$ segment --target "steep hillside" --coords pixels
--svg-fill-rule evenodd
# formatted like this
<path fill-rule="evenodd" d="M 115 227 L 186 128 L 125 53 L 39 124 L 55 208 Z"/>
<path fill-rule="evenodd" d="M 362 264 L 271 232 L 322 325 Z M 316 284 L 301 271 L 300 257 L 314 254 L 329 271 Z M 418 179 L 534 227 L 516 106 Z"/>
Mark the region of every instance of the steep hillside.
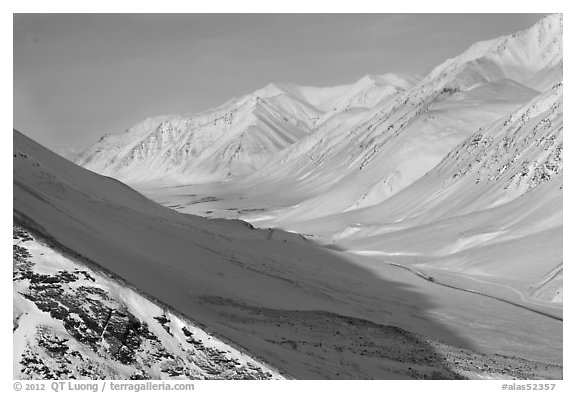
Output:
<path fill-rule="evenodd" d="M 373 108 L 317 130 L 284 150 L 260 170 L 227 186 L 223 195 L 242 195 L 236 200 L 218 202 L 203 210 L 218 208 L 236 211 L 255 225 L 279 227 L 306 234 L 354 252 L 428 272 L 435 278 L 452 275 L 456 281 L 467 277 L 469 287 L 562 315 L 562 156 L 563 152 L 562 17 L 554 14 L 522 32 L 475 45 L 456 58 L 447 60 L 407 91 L 399 91 Z M 186 196 L 178 196 L 178 208 L 187 212 Z"/>
<path fill-rule="evenodd" d="M 105 136 L 79 156 L 76 162 L 88 169 L 132 183 L 141 183 L 159 181 L 166 183 L 204 182 L 245 175 L 259 168 L 284 149 L 299 140 L 330 119 L 332 124 L 351 111 L 371 108 L 383 100 L 410 86 L 414 79 L 390 74 L 382 76 L 368 76 L 351 85 L 346 85 L 335 88 L 321 88 L 301 87 L 291 84 L 271 84 L 246 96 L 231 100 L 218 108 L 198 114 L 176 115 L 148 119 L 123 133 Z"/>
<path fill-rule="evenodd" d="M 118 377 L 281 378 L 521 378 L 562 378 L 563 341 L 563 15 L 550 15 L 525 31 L 476 44 L 434 68 L 421 79 L 395 74 L 369 75 L 352 84 L 322 88 L 275 83 L 200 114 L 170 115 L 147 119 L 121 134 L 105 136 L 80 156 L 77 165 L 61 158 L 14 130 L 14 221 L 15 373 L 31 379 L 50 369 L 62 370 L 59 353 L 77 370 L 61 376 L 76 377 L 88 372 L 84 359 L 93 359 L 98 366 L 92 375 Z M 127 182 L 159 203 L 153 202 L 118 180 Z M 151 357 L 159 358 L 159 367 L 148 366 Z M 146 367 L 135 367 L 136 358 Z"/>
<path fill-rule="evenodd" d="M 423 269 L 441 269 L 447 272 L 476 276 L 489 283 L 503 283 L 521 292 L 520 300 L 557 304 L 562 302 L 562 221 L 563 89 L 559 83 L 510 115 L 475 133 L 446 155 L 442 162 L 424 176 L 388 200 L 374 206 L 295 225 L 299 229 L 322 234 L 349 250 L 398 260 Z"/>
<path fill-rule="evenodd" d="M 310 136 L 289 147 L 290 155 L 283 154 L 250 177 L 248 184 L 255 188 L 261 188 L 269 182 L 287 190 L 306 189 L 311 198 L 306 198 L 295 208 L 277 212 L 275 219 L 261 222 L 288 227 L 293 223 L 372 205 L 389 198 L 425 174 L 436 165 L 455 147 L 480 129 L 513 112 L 538 95 L 542 89 L 549 90 L 557 81 L 562 68 L 562 15 L 551 15 L 526 31 L 477 44 L 459 56 L 443 63 L 410 89 L 355 119 L 354 125 L 336 130 L 337 138 L 316 138 L 311 142 Z M 534 82 L 534 78 L 546 82 L 545 86 Z"/>
<path fill-rule="evenodd" d="M 260 358 L 289 375 L 299 378 L 433 378 L 492 377 L 496 375 L 512 375 L 518 378 L 561 378 L 561 367 L 556 366 L 561 360 L 561 325 L 555 320 L 509 304 L 470 293 L 455 297 L 452 289 L 438 287 L 393 267 L 374 265 L 372 261 L 321 248 L 297 235 L 275 230 L 258 230 L 241 221 L 212 220 L 181 214 L 150 201 L 116 180 L 94 174 L 59 157 L 15 131 L 14 136 L 14 218 L 61 253 L 122 279 L 135 290 L 164 305 L 171 315 L 182 315 L 196 326 L 234 343 L 252 358 Z M 72 349 L 59 327 L 55 338 L 50 334 L 33 337 L 47 337 L 56 351 Z M 62 277 L 76 285 L 80 277 L 51 271 L 36 271 L 45 280 Z M 68 308 L 69 302 L 56 292 L 44 293 L 42 299 L 50 299 Z M 14 285 L 24 295 L 32 289 L 23 281 Z M 479 317 L 488 323 L 470 333 L 472 325 Z M 157 326 L 148 323 L 160 340 L 168 339 Z M 34 308 L 45 306 L 27 303 L 36 316 L 48 317 Z M 513 360 L 494 353 L 517 356 Z M 468 306 L 471 301 L 477 305 L 472 312 Z M 136 356 L 148 356 L 138 349 Z M 532 346 L 524 345 L 528 336 Z"/>
<path fill-rule="evenodd" d="M 13 236 L 14 326 L 13 374 L 15 379 L 254 379 L 282 379 L 278 373 L 211 335 L 189 321 L 144 297 L 124 283 L 100 271 L 94 266 L 89 267 L 71 259 L 36 238 L 22 227 L 14 226 Z"/>

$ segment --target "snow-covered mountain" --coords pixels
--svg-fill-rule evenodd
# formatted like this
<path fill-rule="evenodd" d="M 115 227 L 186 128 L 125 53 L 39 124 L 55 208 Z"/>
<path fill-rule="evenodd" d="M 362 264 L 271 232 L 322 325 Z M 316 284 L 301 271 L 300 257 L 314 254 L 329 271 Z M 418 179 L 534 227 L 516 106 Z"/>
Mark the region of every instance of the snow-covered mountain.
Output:
<path fill-rule="evenodd" d="M 445 258 L 486 245 L 525 241 L 540 232 L 547 240 L 545 260 L 521 279 L 522 264 L 510 262 L 496 273 L 488 262 L 471 268 L 469 262 L 435 262 L 434 267 L 446 266 L 480 274 L 494 274 L 499 278 L 509 275 L 519 278 L 516 288 L 526 296 L 536 286 L 563 262 L 557 253 L 562 224 L 561 168 L 562 164 L 562 15 L 550 15 L 522 32 L 475 44 L 458 56 L 445 61 L 419 81 L 395 75 L 367 76 L 353 85 L 322 89 L 289 85 L 270 85 L 254 94 L 268 98 L 291 97 L 290 101 L 316 108 L 315 114 L 308 112 L 309 132 L 262 163 L 262 167 L 233 182 L 246 198 L 258 196 L 261 200 L 279 198 L 278 209 L 247 218 L 259 226 L 277 226 L 305 233 L 312 233 L 357 251 L 430 256 Z M 470 214 L 478 219 L 464 224 Z M 483 224 L 489 218 L 500 225 Z M 421 235 L 431 242 L 417 241 Z M 520 251 L 514 261 L 526 254 Z M 535 215 L 526 218 L 527 211 Z"/>
<path fill-rule="evenodd" d="M 552 87 L 558 79 L 562 79 L 563 55 L 563 19 L 561 14 L 555 14 L 544 18 L 528 29 L 514 34 L 487 41 L 476 43 L 459 56 L 446 61 L 434 69 L 425 79 L 430 80 L 446 75 L 458 70 L 458 75 L 452 82 L 452 87 L 460 90 L 467 89 L 476 84 L 507 79 L 512 80 L 539 91 L 545 91 Z"/>
<path fill-rule="evenodd" d="M 458 56 L 442 63 L 419 81 L 409 76 L 392 74 L 366 76 L 353 84 L 326 88 L 304 87 L 291 84 L 271 84 L 251 94 L 232 100 L 217 108 L 198 114 L 165 116 L 146 120 L 123 133 L 106 136 L 79 156 L 76 163 L 91 170 L 135 184 L 160 181 L 166 184 L 197 183 L 248 176 L 248 183 L 263 187 L 279 183 L 289 190 L 299 190 L 312 198 L 301 205 L 297 212 L 291 212 L 286 220 L 302 220 L 375 204 L 393 195 L 430 170 L 454 147 L 482 127 L 510 113 L 559 81 L 562 76 L 562 15 L 551 15 L 525 31 L 476 44 Z"/>
<path fill-rule="evenodd" d="M 300 203 L 248 218 L 255 224 L 278 226 L 303 233 L 315 234 L 348 250 L 410 265 L 429 272 L 438 269 L 480 280 L 492 291 L 498 285 L 509 298 L 523 302 L 562 306 L 562 154 L 563 150 L 562 15 L 551 15 L 523 32 L 474 45 L 461 55 L 438 66 L 419 83 L 380 110 L 364 113 L 364 120 L 351 127 L 336 128 L 328 135 L 340 135 L 331 139 L 314 134 L 287 148 L 278 158 L 244 180 L 244 189 L 270 183 L 275 190 L 298 190 Z"/>
<path fill-rule="evenodd" d="M 348 250 L 392 259 L 397 258 L 421 268 L 441 269 L 482 278 L 487 282 L 498 283 L 505 281 L 507 285 L 522 293 L 522 298 L 545 303 L 562 303 L 562 221 L 563 86 L 559 83 L 509 115 L 478 131 L 454 148 L 435 168 L 390 198 L 372 206 L 297 224 L 293 228 L 323 234 Z"/>
<path fill-rule="evenodd" d="M 497 375 L 518 378 L 561 378 L 556 321 L 535 314 L 533 326 L 524 326 L 522 311 L 496 300 L 464 293 L 455 304 L 452 289 L 437 288 L 423 296 L 428 282 L 392 267 L 380 266 L 376 275 L 369 261 L 345 258 L 339 252 L 322 248 L 296 234 L 270 229 L 255 229 L 242 221 L 209 219 L 179 213 L 152 202 L 116 180 L 83 169 L 14 132 L 14 218 L 19 226 L 30 229 L 34 236 L 17 234 L 15 252 L 15 370 L 23 377 L 105 376 L 110 377 L 268 377 L 277 375 L 257 359 L 261 359 L 288 376 L 300 378 L 477 378 Z M 468 334 L 468 322 L 446 326 L 457 315 L 462 322 L 474 317 L 492 321 Z M 154 357 L 160 368 L 145 365 Z M 477 302 L 472 316 L 467 301 Z M 442 313 L 431 313 L 431 300 Z M 236 352 L 220 343 L 235 343 Z M 505 336 L 494 330 L 493 325 L 505 329 Z M 134 358 L 143 363 L 136 367 L 130 361 Z M 532 346 L 526 346 L 523 339 L 529 336 Z M 538 334 L 544 328 L 550 335 Z M 513 334 L 521 331 L 522 339 Z"/>
<path fill-rule="evenodd" d="M 358 112 L 350 111 L 335 115 L 335 124 L 328 120 L 308 135 L 286 148 L 259 170 L 230 184 L 226 190 L 256 203 L 243 205 L 244 218 L 261 227 L 273 226 L 311 235 L 354 252 L 407 262 L 421 269 L 440 269 L 483 281 L 489 292 L 499 286 L 510 299 L 559 309 L 562 303 L 562 96 L 562 15 L 552 15 L 519 33 L 476 44 L 459 56 L 442 63 L 412 87 L 395 93 L 372 108 Z M 237 200 L 234 204 L 218 203 L 229 210 L 244 202 Z M 180 197 L 178 204 L 186 212 L 186 197 Z"/>
<path fill-rule="evenodd" d="M 309 197 L 295 208 L 285 212 L 276 224 L 302 221 L 375 204 L 392 196 L 425 174 L 441 161 L 453 148 L 483 127 L 511 113 L 561 80 L 562 70 L 562 15 L 551 15 L 523 32 L 476 44 L 459 56 L 442 63 L 410 89 L 388 101 L 354 118 L 351 125 L 320 130 L 292 145 L 264 167 L 250 176 L 246 183 L 262 189 L 264 184 L 274 184 L 274 189 L 298 190 Z"/>
<path fill-rule="evenodd" d="M 475 44 L 459 56 L 445 61 L 419 81 L 410 76 L 391 74 L 366 76 L 353 84 L 326 88 L 304 87 L 291 84 L 271 84 L 248 95 L 232 100 L 217 108 L 198 114 L 164 116 L 145 120 L 123 133 L 105 136 L 79 156 L 76 163 L 91 170 L 135 184 L 161 180 L 165 183 L 200 183 L 253 174 L 254 178 L 291 180 L 306 177 L 308 182 L 314 182 L 316 199 L 301 207 L 316 216 L 376 203 L 392 195 L 418 178 L 440 161 L 448 151 L 479 128 L 512 111 L 558 81 L 562 74 L 562 15 L 551 15 L 523 32 Z M 292 186 L 301 187 L 303 182 L 295 181 Z M 289 176 L 279 176 L 277 172 L 286 172 Z M 337 182 L 338 190 L 332 188 Z"/>
<path fill-rule="evenodd" d="M 20 326 L 18 352 L 25 361 L 24 375 L 36 375 L 35 358 L 57 366 L 50 353 L 77 351 L 85 358 L 115 359 L 111 375 L 161 377 L 177 372 L 179 376 L 233 376 L 319 378 L 458 378 L 467 377 L 561 378 L 563 279 L 563 150 L 562 15 L 550 15 L 527 30 L 474 45 L 460 55 L 445 61 L 420 79 L 392 74 L 365 77 L 350 85 L 322 88 L 275 83 L 201 114 L 168 115 L 145 120 L 124 133 L 106 136 L 81 155 L 76 166 L 14 131 L 14 219 L 19 227 L 15 236 L 15 327 Z M 166 371 L 123 364 L 114 333 L 101 325 L 101 315 L 86 313 L 102 334 L 103 351 L 81 346 L 66 327 L 78 319 L 67 303 L 84 286 L 97 286 L 110 297 L 105 306 L 121 312 L 122 321 L 145 323 L 149 330 L 138 331 L 141 346 L 122 341 L 131 356 L 149 360 L 158 339 L 169 355 L 161 360 Z M 184 326 L 231 352 L 205 352 L 180 328 Z M 64 320 L 51 315 L 45 303 L 54 304 L 68 308 Z M 248 221 L 213 219 L 178 212 L 164 206 L 214 217 L 240 217 Z M 114 178 L 127 182 L 163 204 L 153 202 Z M 43 348 L 40 356 L 31 349 L 35 344 Z M 120 279 L 131 287 L 118 291 Z"/>
<path fill-rule="evenodd" d="M 310 133 L 331 118 L 333 125 L 353 109 L 357 112 L 371 108 L 386 99 L 410 87 L 415 81 L 412 77 L 387 74 L 380 76 L 366 76 L 354 84 L 328 88 L 303 87 L 292 84 L 271 84 L 248 95 L 232 100 L 217 108 L 198 114 L 163 116 L 149 119 L 137 124 L 122 134 L 106 135 L 79 156 L 76 162 L 80 165 L 99 173 L 115 177 L 133 183 L 139 183 L 168 178 L 173 182 L 202 182 L 247 174 L 260 167 L 281 151 Z"/>

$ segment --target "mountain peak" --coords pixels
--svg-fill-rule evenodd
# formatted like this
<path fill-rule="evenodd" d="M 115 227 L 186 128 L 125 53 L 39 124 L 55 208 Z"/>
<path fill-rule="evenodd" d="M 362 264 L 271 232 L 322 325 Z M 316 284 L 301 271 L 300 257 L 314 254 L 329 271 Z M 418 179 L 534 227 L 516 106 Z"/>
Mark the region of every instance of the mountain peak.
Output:
<path fill-rule="evenodd" d="M 262 97 L 266 98 L 284 94 L 286 94 L 286 91 L 276 84 L 272 83 L 270 83 L 258 90 L 257 90 L 251 94 L 253 96 Z"/>
<path fill-rule="evenodd" d="M 563 14 L 558 13 L 556 14 L 552 14 L 547 16 L 543 18 L 534 25 L 534 27 L 544 29 L 556 31 L 561 31 L 563 27 Z"/>
<path fill-rule="evenodd" d="M 392 73 L 387 73 L 383 74 L 368 74 L 361 78 L 356 84 L 371 84 L 379 86 L 385 86 L 387 85 L 400 88 L 406 90 L 413 86 L 417 81 L 416 77 L 404 74 Z"/>
<path fill-rule="evenodd" d="M 184 168 L 185 175 L 193 172 L 193 162 L 211 162 L 198 169 L 213 173 L 213 168 L 227 166 L 221 162 L 238 161 L 239 156 L 231 146 L 237 145 L 237 138 L 249 129 L 258 137 L 253 141 L 253 152 L 243 152 L 248 163 L 252 160 L 248 157 L 258 151 L 259 165 L 251 165 L 250 170 L 254 169 L 277 152 L 328 123 L 332 127 L 348 118 L 351 123 L 364 112 L 383 105 L 406 91 L 412 103 L 421 102 L 448 87 L 460 91 L 484 84 L 507 79 L 535 90 L 542 91 L 558 82 L 561 77 L 562 42 L 561 37 L 562 15 L 557 14 L 546 17 L 530 28 L 515 34 L 475 44 L 459 56 L 448 60 L 437 67 L 415 89 L 416 77 L 393 73 L 379 74 L 366 74 L 354 83 L 330 87 L 301 86 L 291 83 L 270 83 L 252 93 L 231 100 L 216 108 L 200 113 L 177 116 L 150 118 L 132 127 L 127 133 L 112 135 L 98 142 L 77 160 L 79 164 L 108 175 L 131 174 L 137 169 L 145 173 L 150 165 L 159 173 L 177 168 Z M 224 152 L 216 159 L 216 152 Z M 225 167 L 222 173 L 231 173 Z"/>
<path fill-rule="evenodd" d="M 358 83 L 372 83 L 377 84 L 375 83 L 380 83 L 380 81 L 377 75 L 371 74 L 367 74 L 359 80 Z"/>
<path fill-rule="evenodd" d="M 561 79 L 563 50 L 562 37 L 562 14 L 556 14 L 545 17 L 529 28 L 514 34 L 499 37 L 495 39 L 475 43 L 458 56 L 447 60 L 432 70 L 423 80 L 426 83 L 433 80 L 440 81 L 458 80 L 466 88 L 480 81 L 486 82 L 509 79 L 539 91 L 545 91 Z"/>

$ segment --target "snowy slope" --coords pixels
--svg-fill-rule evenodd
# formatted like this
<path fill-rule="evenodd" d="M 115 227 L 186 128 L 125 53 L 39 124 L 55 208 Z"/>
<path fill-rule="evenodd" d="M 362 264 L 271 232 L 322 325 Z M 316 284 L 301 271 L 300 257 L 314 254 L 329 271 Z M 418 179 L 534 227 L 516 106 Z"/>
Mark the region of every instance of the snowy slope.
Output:
<path fill-rule="evenodd" d="M 470 294 L 455 297 L 451 289 L 438 287 L 395 268 L 375 265 L 369 260 L 348 257 L 317 246 L 298 235 L 276 230 L 258 230 L 241 221 L 211 220 L 178 213 L 148 200 L 118 181 L 97 175 L 57 156 L 19 133 L 14 132 L 14 218 L 30 228 L 55 249 L 78 262 L 97 267 L 113 277 L 120 277 L 139 292 L 163 304 L 172 315 L 181 314 L 205 331 L 234 343 L 252 358 L 261 358 L 276 368 L 298 378 L 460 378 L 484 363 L 487 375 L 506 375 L 518 378 L 558 378 L 562 368 L 548 363 L 561 362 L 561 342 L 556 321 L 504 303 Z M 491 322 L 470 332 L 478 317 Z M 63 331 L 58 329 L 57 340 L 49 337 L 60 351 Z M 478 354 L 478 350 L 484 353 L 515 354 L 515 358 Z M 467 305 L 471 302 L 477 305 L 472 314 Z M 541 363 L 521 359 L 517 356 L 547 362 Z M 528 336 L 532 346 L 524 345 Z"/>
<path fill-rule="evenodd" d="M 233 101 L 222 107 L 194 116 L 176 116 L 162 117 L 156 121 L 147 121 L 138 124 L 122 134 L 106 136 L 80 155 L 77 164 L 100 173 L 136 182 L 172 175 L 176 181 L 180 175 L 192 180 L 226 176 L 230 173 L 238 174 L 250 169 L 311 131 L 308 125 L 315 113 L 307 107 L 289 102 L 289 99 L 274 99 L 270 101 L 255 94 Z M 285 113 L 274 107 L 277 102 Z"/>
<path fill-rule="evenodd" d="M 496 39 L 477 43 L 459 56 L 446 61 L 434 69 L 425 79 L 435 79 L 456 69 L 462 69 L 462 73 L 454 82 L 453 88 L 465 89 L 477 83 L 506 79 L 510 79 L 539 91 L 545 91 L 552 87 L 561 72 L 563 64 L 563 39 L 562 35 L 563 25 L 563 19 L 561 13 L 545 17 L 530 28 L 512 35 L 500 37 Z M 546 77 L 553 74 L 553 78 Z"/>
<path fill-rule="evenodd" d="M 99 271 L 74 261 L 38 240 L 22 227 L 14 226 L 14 308 L 14 341 L 13 362 L 15 379 L 281 379 L 278 373 L 211 335 L 184 318 L 151 301 L 123 283 Z"/>
<path fill-rule="evenodd" d="M 261 187 L 270 182 L 278 189 L 284 182 L 286 190 L 302 189 L 314 197 L 307 198 L 295 208 L 281 212 L 275 220 L 262 222 L 287 227 L 293 223 L 372 205 L 389 198 L 418 179 L 439 163 L 453 148 L 483 127 L 511 113 L 557 82 L 562 68 L 562 15 L 553 15 L 544 19 L 526 31 L 474 45 L 460 56 L 442 63 L 410 89 L 357 118 L 344 129 L 335 128 L 337 137 L 317 138 L 311 142 L 312 135 L 289 147 L 290 155 L 283 154 L 250 177 L 252 187 Z"/>
<path fill-rule="evenodd" d="M 561 303 L 562 275 L 555 276 L 554 280 L 545 278 L 562 268 L 562 222 L 563 86 L 559 83 L 550 90 L 541 94 L 516 111 L 471 136 L 455 148 L 434 168 L 421 178 L 388 200 L 373 206 L 305 223 L 299 223 L 295 227 L 332 238 L 344 248 L 374 255 L 397 257 L 419 266 L 484 277 L 486 281 L 495 283 L 504 281 L 527 297 L 546 302 Z M 553 291 L 546 290 L 546 286 L 553 286 Z"/>
<path fill-rule="evenodd" d="M 373 108 L 348 117 L 342 112 L 338 121 L 324 123 L 316 131 L 288 147 L 258 171 L 233 183 L 227 189 L 259 204 L 245 206 L 246 219 L 258 226 L 276 226 L 337 243 L 345 249 L 381 258 L 390 258 L 426 269 L 436 269 L 487 282 L 483 290 L 503 292 L 512 299 L 558 309 L 562 302 L 562 129 L 563 125 L 562 50 L 562 16 L 553 14 L 520 33 L 476 44 L 459 56 L 444 62 L 413 87 L 396 93 Z"/>
<path fill-rule="evenodd" d="M 372 222 L 411 220 L 415 223 L 422 224 L 492 208 L 505 204 L 550 181 L 562 181 L 563 123 L 563 88 L 561 82 L 547 92 L 541 94 L 514 112 L 479 130 L 451 150 L 438 165 L 393 197 L 377 205 L 342 215 L 347 217 L 358 216 L 369 219 L 369 215 L 363 215 L 362 211 L 372 211 Z"/>
<path fill-rule="evenodd" d="M 293 84 L 277 84 L 278 88 L 291 95 L 309 103 L 320 110 L 324 112 L 324 118 L 328 118 L 336 112 L 340 112 L 356 108 L 371 108 L 377 105 L 381 101 L 399 91 L 407 90 L 417 82 L 417 78 L 408 75 L 392 74 L 385 74 L 381 75 L 366 75 L 356 82 L 352 84 L 332 87 L 323 87 L 300 86 Z"/>
<path fill-rule="evenodd" d="M 354 109 L 370 108 L 413 83 L 413 78 L 389 74 L 381 76 L 367 76 L 353 84 L 330 88 L 301 87 L 291 84 L 271 84 L 248 95 L 232 100 L 217 108 L 198 114 L 164 116 L 145 120 L 121 134 L 104 136 L 95 144 L 81 154 L 76 162 L 88 169 L 132 183 L 140 183 L 160 180 L 174 183 L 183 182 L 201 182 L 239 176 L 249 173 L 260 167 L 279 152 L 310 133 L 321 124 L 341 113 L 346 113 Z"/>
<path fill-rule="evenodd" d="M 179 186 L 158 188 L 161 196 L 183 208 L 208 201 L 223 211 L 247 211 L 253 225 L 284 228 L 325 243 L 335 243 L 333 249 L 319 247 L 302 236 L 277 229 L 256 229 L 244 221 L 204 218 L 175 212 L 156 204 L 115 179 L 101 176 L 61 159 L 17 132 L 14 136 L 14 217 L 66 252 L 92 262 L 194 322 L 194 326 L 205 327 L 292 376 L 303 378 L 455 378 L 472 375 L 482 368 L 462 369 L 466 364 L 491 364 L 489 374 L 522 378 L 549 377 L 554 365 L 529 363 L 528 370 L 541 370 L 545 375 L 510 374 L 522 357 L 549 363 L 561 363 L 563 280 L 562 231 L 563 148 L 562 15 L 551 15 L 523 32 L 476 44 L 462 54 L 441 64 L 419 81 L 396 75 L 368 76 L 351 85 L 317 88 L 275 83 L 202 114 L 170 116 L 149 119 L 125 133 L 105 137 L 79 158 L 83 167 L 142 186 L 145 182 Z M 493 353 L 515 356 L 495 360 Z M 161 192 L 177 192 L 176 200 Z M 183 184 L 216 181 L 214 185 Z"/>

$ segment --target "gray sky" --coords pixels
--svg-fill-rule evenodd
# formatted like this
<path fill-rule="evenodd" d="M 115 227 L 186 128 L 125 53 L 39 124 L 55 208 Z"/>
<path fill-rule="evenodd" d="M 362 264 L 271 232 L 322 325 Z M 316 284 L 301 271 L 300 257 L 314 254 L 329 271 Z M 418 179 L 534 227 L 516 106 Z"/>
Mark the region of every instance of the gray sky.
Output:
<path fill-rule="evenodd" d="M 447 58 L 458 54 L 475 42 L 515 32 L 530 26 L 544 15 L 540 14 L 238 14 L 158 14 L 134 15 L 16 14 L 14 20 L 14 127 L 46 146 L 65 154 L 87 146 L 105 132 L 116 133 L 149 116 L 203 110 L 220 104 L 232 97 L 246 94 L 271 82 L 292 82 L 305 85 L 326 86 L 353 82 L 368 73 L 396 72 L 422 75 Z"/>

